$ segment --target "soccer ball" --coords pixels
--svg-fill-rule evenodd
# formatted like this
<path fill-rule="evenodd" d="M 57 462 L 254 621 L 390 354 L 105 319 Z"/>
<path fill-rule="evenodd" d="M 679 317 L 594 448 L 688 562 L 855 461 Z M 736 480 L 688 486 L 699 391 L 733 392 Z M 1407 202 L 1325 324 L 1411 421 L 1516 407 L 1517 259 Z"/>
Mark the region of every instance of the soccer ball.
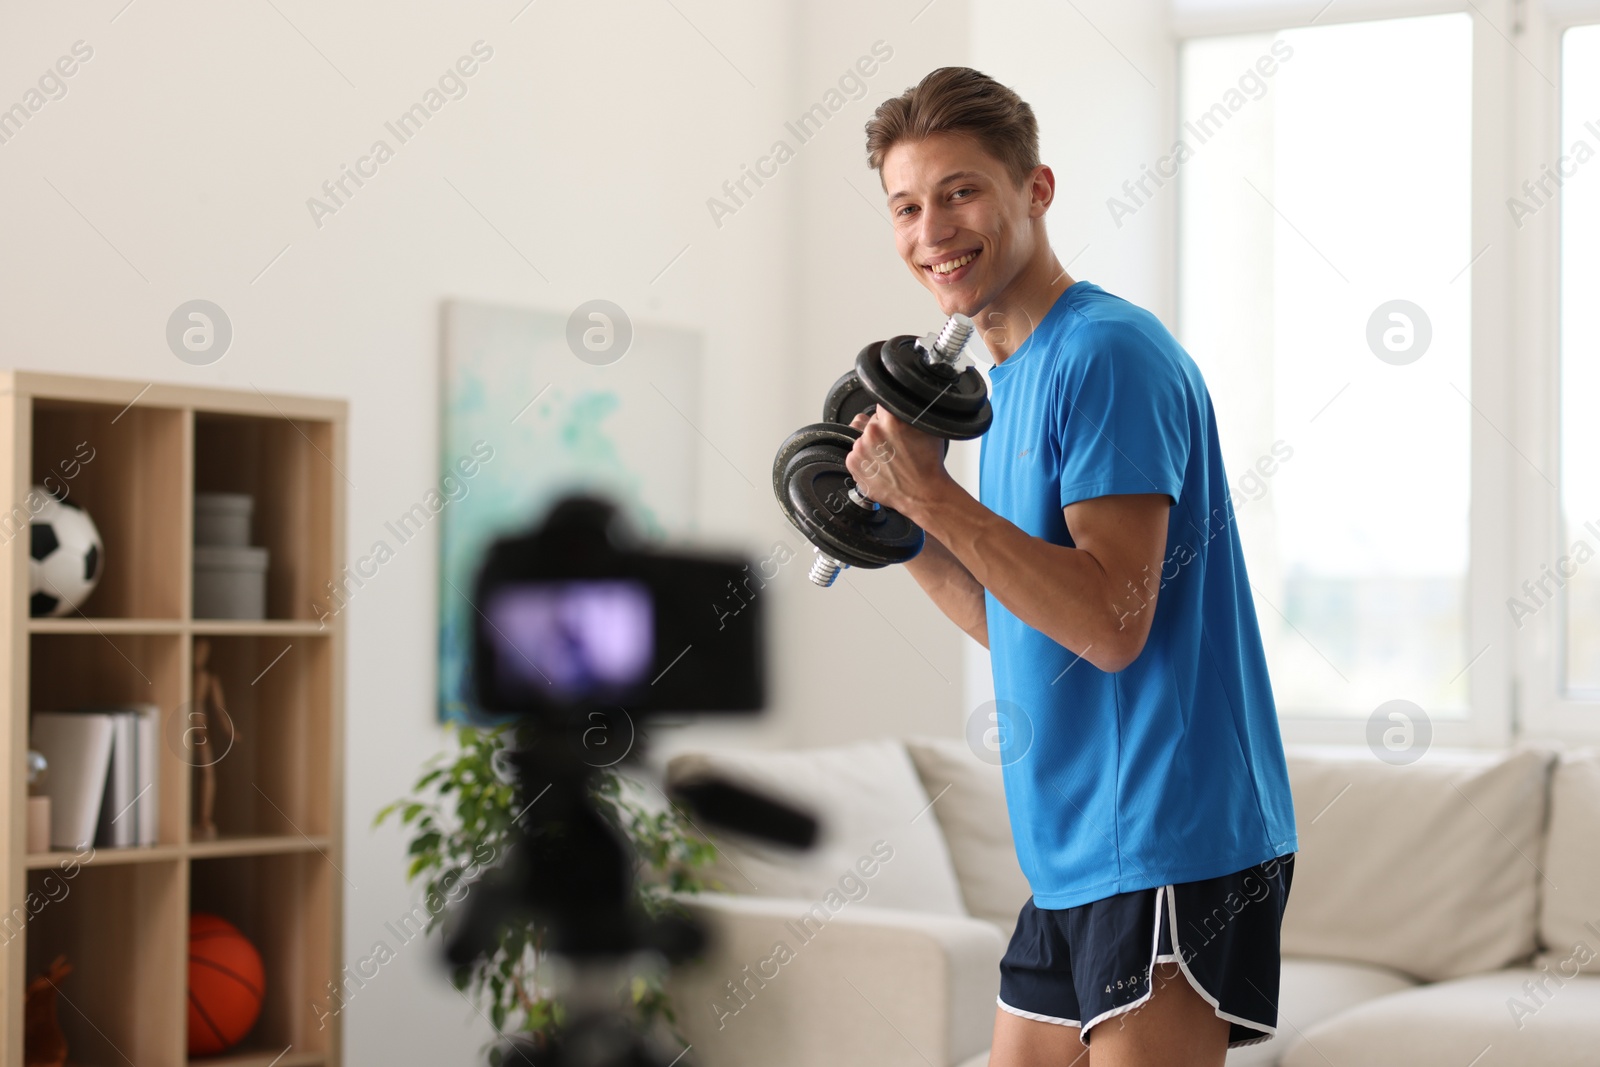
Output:
<path fill-rule="evenodd" d="M 42 487 L 35 486 L 33 492 L 44 498 L 44 504 L 31 519 L 30 574 L 30 614 L 35 617 L 64 616 L 78 608 L 94 590 L 102 571 L 102 543 L 94 522 L 81 507 L 58 499 Z"/>

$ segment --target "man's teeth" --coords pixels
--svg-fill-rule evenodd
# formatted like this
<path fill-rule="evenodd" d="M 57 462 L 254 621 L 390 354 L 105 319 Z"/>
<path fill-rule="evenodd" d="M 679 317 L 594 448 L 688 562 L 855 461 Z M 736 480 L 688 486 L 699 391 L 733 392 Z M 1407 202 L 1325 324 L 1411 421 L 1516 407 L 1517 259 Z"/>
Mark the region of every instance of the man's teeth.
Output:
<path fill-rule="evenodd" d="M 930 269 L 937 274 L 947 274 L 969 263 L 976 258 L 977 253 L 973 252 L 956 259 L 932 265 Z"/>

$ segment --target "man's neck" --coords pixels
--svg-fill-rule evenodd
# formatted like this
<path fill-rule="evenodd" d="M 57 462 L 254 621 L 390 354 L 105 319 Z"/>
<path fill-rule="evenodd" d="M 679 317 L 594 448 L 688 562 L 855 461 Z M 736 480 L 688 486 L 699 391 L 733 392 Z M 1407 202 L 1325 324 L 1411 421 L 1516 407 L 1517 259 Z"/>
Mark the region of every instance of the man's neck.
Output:
<path fill-rule="evenodd" d="M 997 365 L 1012 356 L 1049 312 L 1059 297 L 1075 282 L 1047 245 L 1042 254 L 1014 280 L 1012 284 L 975 317 L 979 330 Z"/>

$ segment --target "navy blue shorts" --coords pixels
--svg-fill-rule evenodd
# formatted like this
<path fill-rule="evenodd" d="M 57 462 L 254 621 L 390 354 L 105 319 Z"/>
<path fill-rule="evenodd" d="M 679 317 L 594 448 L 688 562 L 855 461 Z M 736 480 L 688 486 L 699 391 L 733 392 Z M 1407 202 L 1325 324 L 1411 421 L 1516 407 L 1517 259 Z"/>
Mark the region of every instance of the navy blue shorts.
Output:
<path fill-rule="evenodd" d="M 1178 963 L 1185 978 L 1230 1026 L 1229 1048 L 1265 1041 L 1276 1031 L 1280 964 L 1280 926 L 1292 879 L 1294 855 L 1289 854 L 1234 874 L 1125 893 L 1064 910 L 1037 909 L 1031 899 L 1023 907 L 1001 967 L 999 1007 L 1020 1017 L 1080 1028 L 1080 1039 L 1087 1046 L 1093 1026 L 1138 1008 L 1150 997 L 1152 972 L 1156 963 Z"/>

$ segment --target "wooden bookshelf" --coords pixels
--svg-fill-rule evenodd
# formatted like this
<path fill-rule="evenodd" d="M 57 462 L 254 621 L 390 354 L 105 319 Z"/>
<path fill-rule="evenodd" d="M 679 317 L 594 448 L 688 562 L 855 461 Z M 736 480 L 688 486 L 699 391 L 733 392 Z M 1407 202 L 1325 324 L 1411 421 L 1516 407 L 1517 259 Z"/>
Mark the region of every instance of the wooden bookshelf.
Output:
<path fill-rule="evenodd" d="M 219 913 L 244 931 L 263 956 L 268 983 L 260 1019 L 246 1041 L 226 1054 L 192 1061 L 222 1067 L 339 1067 L 341 1018 L 316 1011 L 341 972 L 344 619 L 317 612 L 344 563 L 346 411 L 343 401 L 16 371 L 0 373 L 0 542 L 8 556 L 0 572 L 0 628 L 10 667 L 0 688 L 8 728 L 0 732 L 0 780 L 7 811 L 0 833 L 6 864 L 0 930 L 8 949 L 0 966 L 0 1063 L 22 1064 L 24 988 L 59 953 L 75 968 L 62 984 L 58 1014 L 76 1067 L 186 1066 L 187 915 L 195 910 Z M 26 853 L 26 760 L 30 711 L 132 701 L 156 704 L 161 714 L 158 843 L 153 847 Z M 59 619 L 29 618 L 27 500 L 30 488 L 84 454 L 85 443 L 94 457 L 76 466 L 67 497 L 91 513 L 104 543 L 103 577 L 80 611 Z M 268 547 L 267 618 L 258 622 L 192 618 L 192 535 L 195 492 L 245 492 L 254 496 L 253 544 Z M 216 840 L 199 840 L 192 834 L 195 758 L 182 724 L 192 695 L 195 640 L 206 639 L 240 737 L 217 766 Z"/>

